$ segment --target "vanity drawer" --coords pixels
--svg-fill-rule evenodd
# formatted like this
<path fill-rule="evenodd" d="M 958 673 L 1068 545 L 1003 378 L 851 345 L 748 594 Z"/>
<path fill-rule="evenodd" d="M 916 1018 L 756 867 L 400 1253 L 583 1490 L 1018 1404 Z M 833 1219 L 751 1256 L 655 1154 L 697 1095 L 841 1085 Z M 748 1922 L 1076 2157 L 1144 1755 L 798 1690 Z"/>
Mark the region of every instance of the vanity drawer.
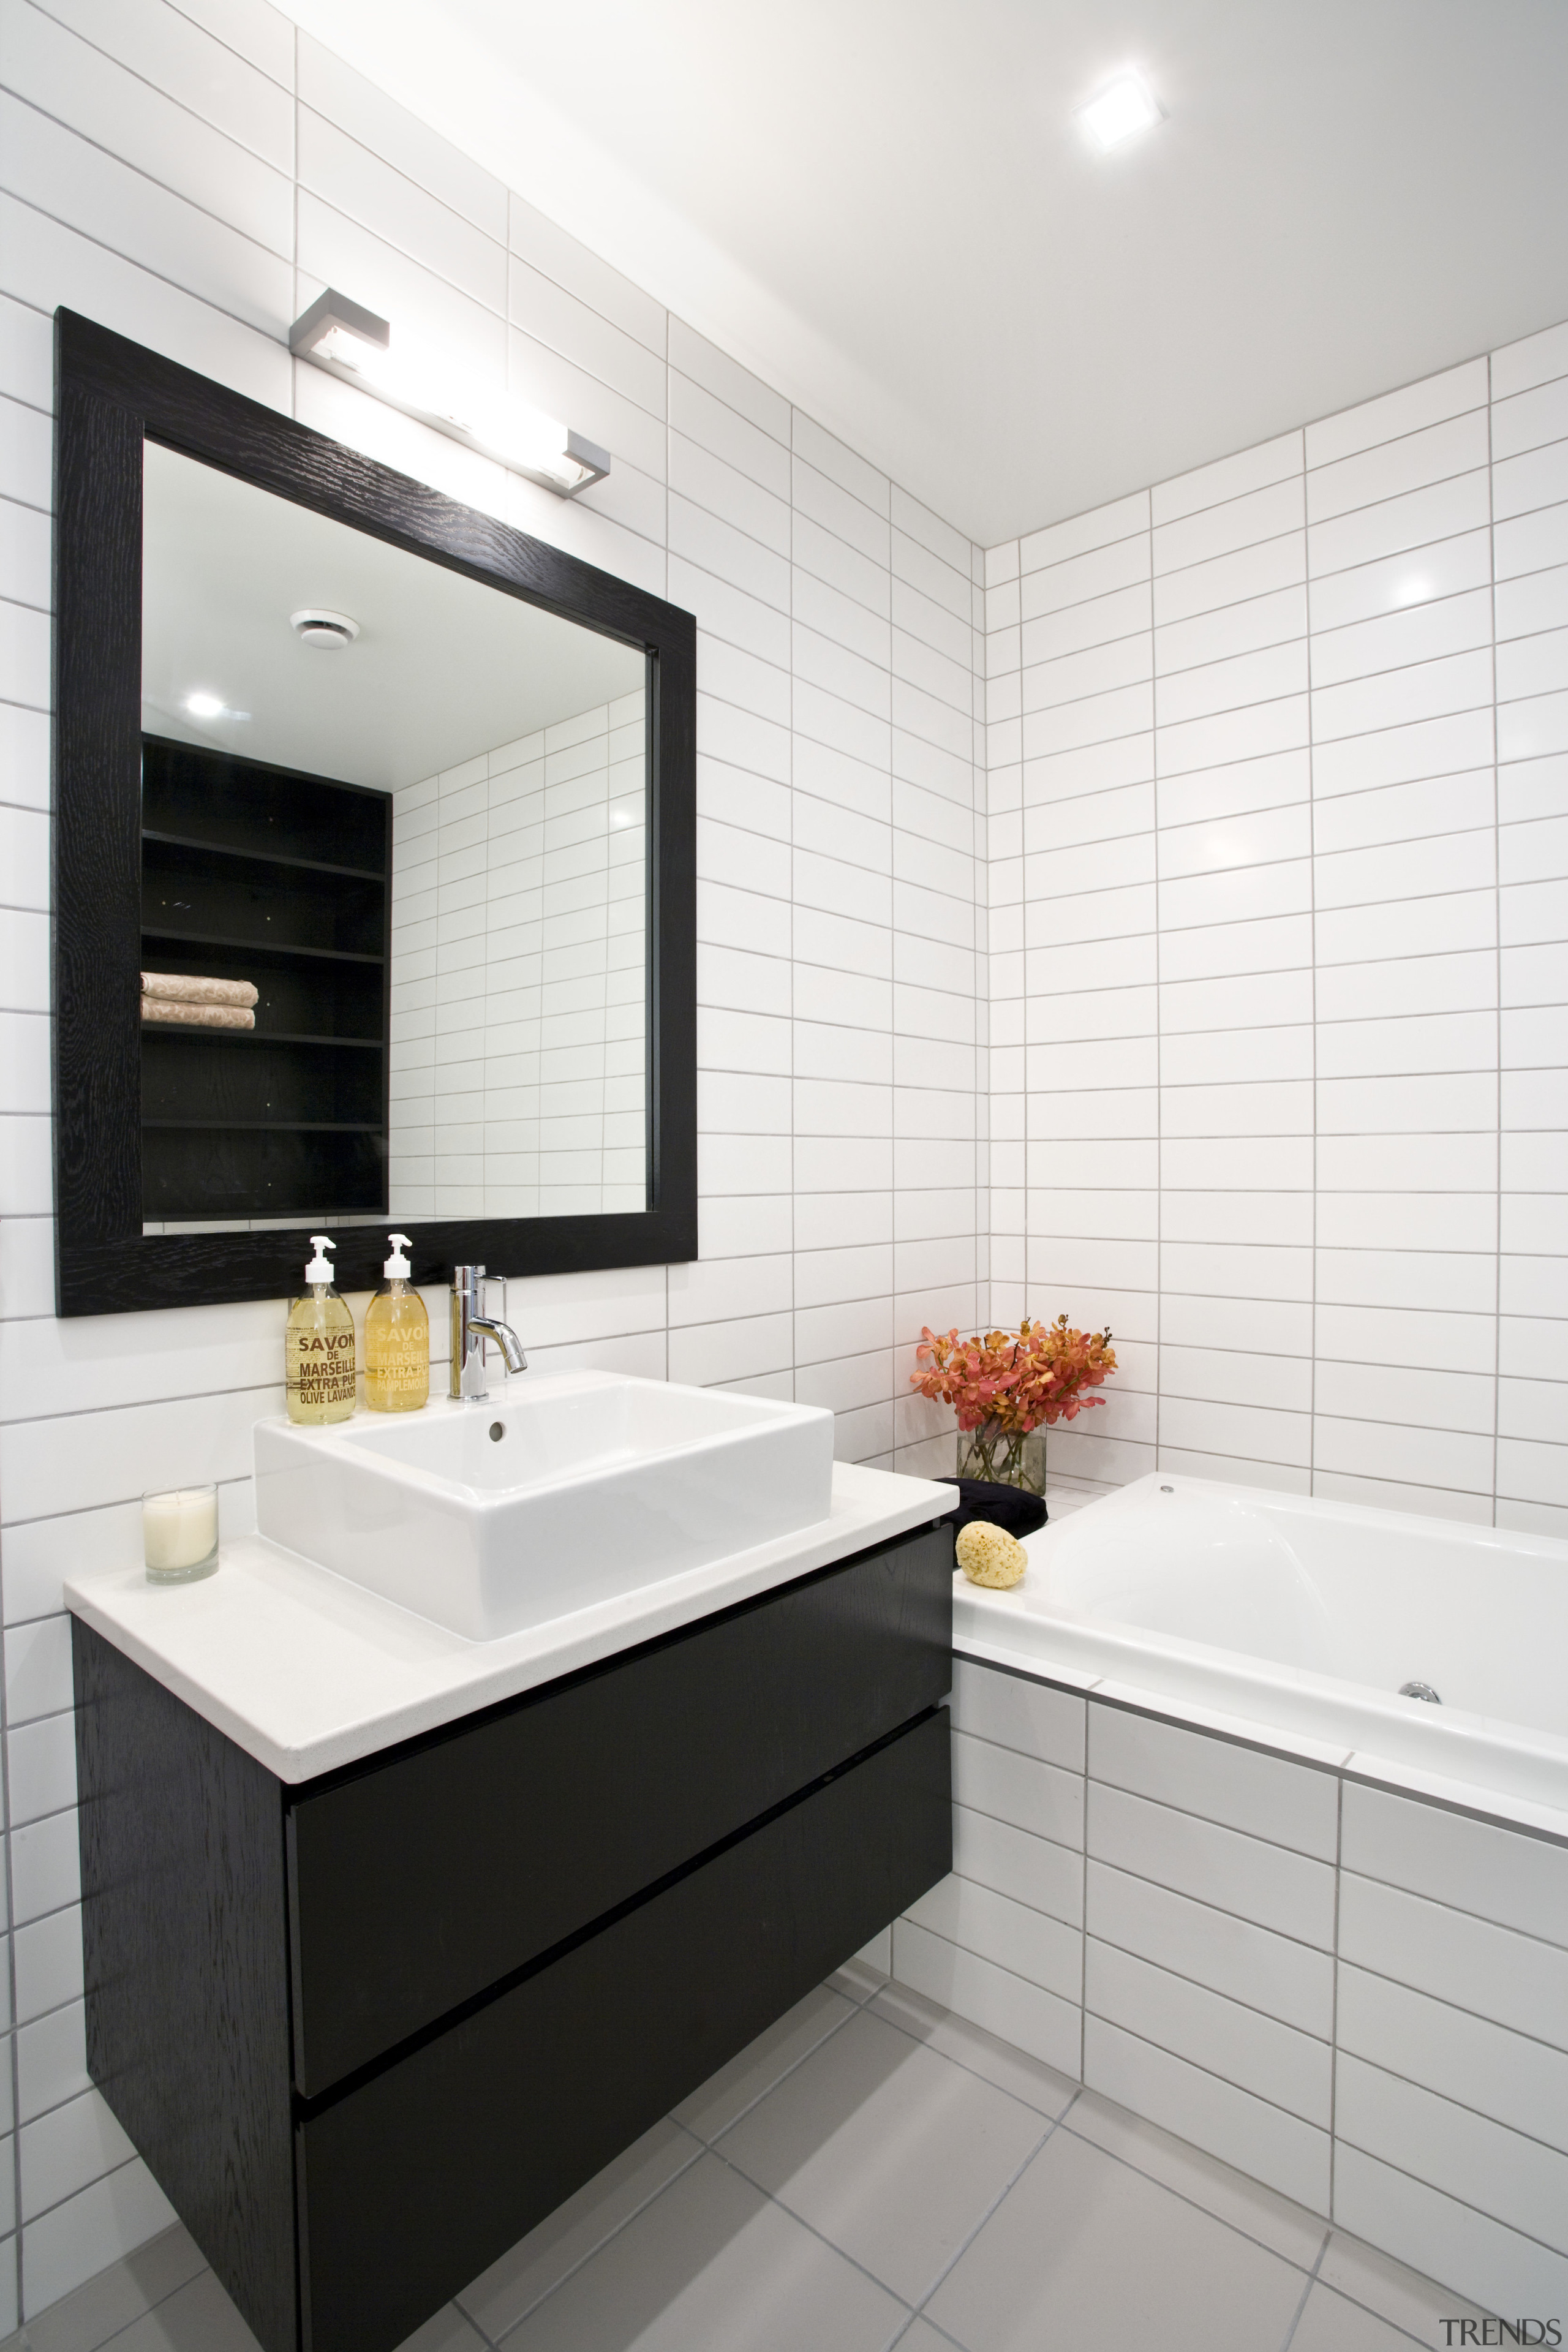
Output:
<path fill-rule="evenodd" d="M 945 1873 L 952 1858 L 947 1708 L 940 1708 L 835 1779 L 296 2127 L 306 2342 L 336 2352 L 390 2352 L 409 2332 Z"/>
<path fill-rule="evenodd" d="M 414 1749 L 296 1798 L 289 1812 L 295 2081 L 313 2097 L 683 1865 L 936 1703 L 950 1688 L 952 1533 L 946 1523 L 888 1544 L 426 1741 Z"/>

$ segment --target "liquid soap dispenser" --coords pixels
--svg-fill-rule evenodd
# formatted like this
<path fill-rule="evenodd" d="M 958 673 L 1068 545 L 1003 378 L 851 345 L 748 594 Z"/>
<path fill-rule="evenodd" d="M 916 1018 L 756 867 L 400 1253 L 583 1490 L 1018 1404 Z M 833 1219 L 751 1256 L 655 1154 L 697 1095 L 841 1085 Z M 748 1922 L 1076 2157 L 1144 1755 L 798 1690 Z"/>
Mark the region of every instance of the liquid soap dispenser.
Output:
<path fill-rule="evenodd" d="M 310 1236 L 315 1254 L 305 1268 L 306 1291 L 290 1300 L 285 1341 L 287 1411 L 291 1422 L 312 1426 L 351 1418 L 355 1407 L 356 1380 L 354 1326 L 351 1309 L 332 1286 L 332 1269 L 324 1253 L 336 1247 L 330 1236 Z"/>
<path fill-rule="evenodd" d="M 372 1300 L 365 1318 L 365 1402 L 373 1412 L 401 1412 L 418 1410 L 427 1402 L 429 1391 L 429 1328 L 426 1308 L 410 1279 L 409 1236 L 394 1233 L 388 1236 L 393 1249 L 384 1266 L 385 1280 Z"/>

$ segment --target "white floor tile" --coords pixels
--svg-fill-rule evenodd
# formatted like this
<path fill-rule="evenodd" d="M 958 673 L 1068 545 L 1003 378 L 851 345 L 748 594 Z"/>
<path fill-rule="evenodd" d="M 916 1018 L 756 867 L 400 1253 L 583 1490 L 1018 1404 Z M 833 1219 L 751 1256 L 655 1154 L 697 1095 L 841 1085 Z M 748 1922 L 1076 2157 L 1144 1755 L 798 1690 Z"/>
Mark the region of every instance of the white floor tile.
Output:
<path fill-rule="evenodd" d="M 1339 2228 L 1332 2231 L 1317 2273 L 1320 2282 L 1426 2344 L 1441 2343 L 1440 2323 L 1443 2318 L 1481 2317 L 1481 2308 Z"/>
<path fill-rule="evenodd" d="M 31 2352 L 92 2352 L 205 2269 L 202 2256 L 183 2225 L 175 2225 L 28 2320 Z"/>
<path fill-rule="evenodd" d="M 1179 2200 L 1099 2148 L 1059 2130 L 1047 2143 L 930 2301 L 930 2317 L 972 2352 L 1037 2352 L 1043 2345 L 1160 2346 L 1162 2352 L 1251 2352 L 1282 2343 L 1304 2286 L 1304 2273 L 1282 2258 Z"/>
<path fill-rule="evenodd" d="M 752 2352 L 882 2352 L 907 2307 L 715 2157 L 704 2157 L 531 2315 L 508 2340 L 509 2352 L 695 2352 L 695 2347 L 742 2346 Z"/>
<path fill-rule="evenodd" d="M 874 2015 L 864 2011 L 790 2075 L 724 2137 L 718 2152 L 908 2302 L 919 2303 L 1049 2126 L 1038 2113 Z"/>
<path fill-rule="evenodd" d="M 1314 2283 L 1290 2340 L 1290 2352 L 1408 2352 L 1410 2336 L 1330 2289 Z"/>
<path fill-rule="evenodd" d="M 112 2340 L 117 2352 L 259 2352 L 258 2341 L 210 2270 L 202 2273 Z M 459 2352 L 459 2337 L 448 2332 L 434 2334 L 425 2329 L 399 2352 Z M 479 2339 L 468 2330 L 468 2345 L 477 2352 Z"/>
<path fill-rule="evenodd" d="M 1072 2106 L 1065 2126 L 1301 2268 L 1310 2269 L 1324 2242 L 1328 2227 L 1322 2218 L 1194 2145 L 1097 2093 L 1085 2090 Z"/>

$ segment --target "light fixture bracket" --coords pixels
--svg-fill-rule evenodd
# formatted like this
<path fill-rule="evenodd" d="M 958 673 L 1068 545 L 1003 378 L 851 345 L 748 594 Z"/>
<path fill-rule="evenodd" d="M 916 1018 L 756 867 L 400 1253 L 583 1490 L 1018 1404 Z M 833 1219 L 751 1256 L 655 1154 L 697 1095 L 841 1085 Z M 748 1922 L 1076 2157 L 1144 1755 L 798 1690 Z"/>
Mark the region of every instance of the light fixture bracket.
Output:
<path fill-rule="evenodd" d="M 289 331 L 289 342 L 292 354 L 322 362 L 320 348 L 336 331 L 342 331 L 385 352 L 390 347 L 391 323 L 330 287 L 295 320 Z"/>
<path fill-rule="evenodd" d="M 611 454 L 587 437 L 516 402 L 478 394 L 451 378 L 437 383 L 433 373 L 400 365 L 393 357 L 391 323 L 330 287 L 295 321 L 288 336 L 290 352 L 564 499 L 574 498 L 609 474 Z"/>

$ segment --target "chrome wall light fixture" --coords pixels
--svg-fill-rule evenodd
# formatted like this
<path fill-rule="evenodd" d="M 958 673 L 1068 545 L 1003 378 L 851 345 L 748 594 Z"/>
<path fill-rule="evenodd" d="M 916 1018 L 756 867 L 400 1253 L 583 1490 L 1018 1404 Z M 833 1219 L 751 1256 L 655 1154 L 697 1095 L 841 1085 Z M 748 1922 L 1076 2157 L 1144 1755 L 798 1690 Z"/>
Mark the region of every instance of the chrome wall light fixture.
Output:
<path fill-rule="evenodd" d="M 611 454 L 554 419 L 505 395 L 458 383 L 449 374 L 418 358 L 394 352 L 390 322 L 330 288 L 292 324 L 289 340 L 291 352 L 563 498 L 572 498 L 609 474 Z"/>

